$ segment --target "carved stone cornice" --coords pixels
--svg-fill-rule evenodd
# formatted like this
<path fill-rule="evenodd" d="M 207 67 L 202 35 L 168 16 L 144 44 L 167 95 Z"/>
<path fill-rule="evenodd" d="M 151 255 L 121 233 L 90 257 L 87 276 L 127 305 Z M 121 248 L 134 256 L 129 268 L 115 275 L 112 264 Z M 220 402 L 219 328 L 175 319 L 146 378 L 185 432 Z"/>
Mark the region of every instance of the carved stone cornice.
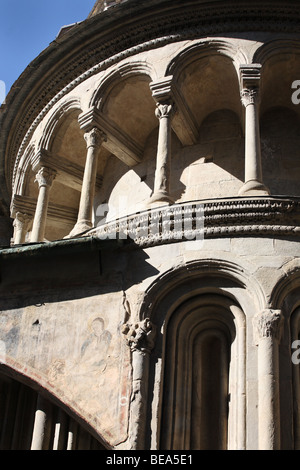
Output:
<path fill-rule="evenodd" d="M 89 233 L 102 239 L 109 238 L 133 239 L 135 244 L 142 247 L 153 246 L 158 244 L 173 243 L 184 240 L 245 236 L 284 236 L 288 235 L 300 237 L 300 199 L 294 199 L 270 198 L 247 199 L 237 198 L 228 200 L 204 201 L 176 204 L 164 208 L 150 209 L 128 217 L 121 218 L 106 224 L 100 225 Z M 184 229 L 183 220 L 186 228 Z"/>

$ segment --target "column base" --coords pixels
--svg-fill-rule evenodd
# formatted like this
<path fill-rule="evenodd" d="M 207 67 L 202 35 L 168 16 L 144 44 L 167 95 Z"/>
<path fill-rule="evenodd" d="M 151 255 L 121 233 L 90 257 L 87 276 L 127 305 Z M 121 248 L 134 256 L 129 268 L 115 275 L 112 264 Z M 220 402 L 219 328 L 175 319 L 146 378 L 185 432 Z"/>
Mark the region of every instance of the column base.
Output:
<path fill-rule="evenodd" d="M 147 204 L 148 206 L 152 206 L 171 205 L 175 202 L 168 193 L 160 192 L 155 192 L 150 198 Z"/>
<path fill-rule="evenodd" d="M 270 192 L 268 188 L 262 183 L 256 180 L 250 180 L 245 183 L 239 191 L 239 196 L 249 196 L 270 195 Z"/>
<path fill-rule="evenodd" d="M 65 237 L 63 238 L 65 239 L 72 238 L 78 236 L 91 229 L 92 228 L 92 224 L 90 222 L 86 221 L 80 221 L 76 223 L 76 224 L 69 234 Z"/>

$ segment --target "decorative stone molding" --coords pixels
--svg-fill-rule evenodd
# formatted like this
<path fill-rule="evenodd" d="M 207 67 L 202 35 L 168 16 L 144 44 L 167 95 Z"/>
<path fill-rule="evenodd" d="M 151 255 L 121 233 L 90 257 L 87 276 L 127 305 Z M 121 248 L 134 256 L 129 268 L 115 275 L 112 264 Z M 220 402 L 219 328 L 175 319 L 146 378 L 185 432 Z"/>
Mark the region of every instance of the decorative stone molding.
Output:
<path fill-rule="evenodd" d="M 242 236 L 287 235 L 300 236 L 300 201 L 296 199 L 271 198 L 244 199 L 238 198 L 227 200 L 218 200 L 213 202 L 185 203 L 172 205 L 165 208 L 153 208 L 128 217 L 121 218 L 106 224 L 104 223 L 89 232 L 91 236 L 96 236 L 102 239 L 110 238 L 133 239 L 136 245 L 143 247 L 152 246 L 157 244 L 172 243 L 184 240 Z"/>

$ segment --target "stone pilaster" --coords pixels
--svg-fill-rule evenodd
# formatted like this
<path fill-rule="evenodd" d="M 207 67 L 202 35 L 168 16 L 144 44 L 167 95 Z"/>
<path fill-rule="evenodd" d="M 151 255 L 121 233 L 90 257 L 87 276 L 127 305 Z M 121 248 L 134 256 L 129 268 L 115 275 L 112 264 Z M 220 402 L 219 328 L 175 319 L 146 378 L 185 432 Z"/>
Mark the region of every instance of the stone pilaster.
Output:
<path fill-rule="evenodd" d="M 240 191 L 239 195 L 262 195 L 269 194 L 269 191 L 263 183 L 261 155 L 261 147 L 259 121 L 259 112 L 258 114 L 260 99 L 260 64 L 253 64 L 241 67 L 241 99 L 242 103 L 245 108 L 245 181 L 243 186 Z"/>
<path fill-rule="evenodd" d="M 145 431 L 147 415 L 148 386 L 149 368 L 149 357 L 155 343 L 156 333 L 156 328 L 148 318 L 142 321 L 133 325 L 127 324 L 123 326 L 123 333 L 126 337 L 127 344 L 130 348 L 132 357 L 132 393 L 130 411 L 130 436 L 131 448 L 135 450 L 143 450 L 145 447 Z"/>
<path fill-rule="evenodd" d="M 56 171 L 50 168 L 46 167 L 41 167 L 37 173 L 36 176 L 35 182 L 37 182 L 39 186 L 39 193 L 35 213 L 31 237 L 31 242 L 39 242 L 44 240 L 46 222 L 47 218 L 48 207 L 49 203 L 50 189 L 56 176 Z"/>
<path fill-rule="evenodd" d="M 283 318 L 280 310 L 265 310 L 254 318 L 254 333 L 258 350 L 258 415 L 259 447 L 260 450 L 280 450 L 280 441 L 279 384 L 278 345 L 281 335 L 283 323 Z"/>

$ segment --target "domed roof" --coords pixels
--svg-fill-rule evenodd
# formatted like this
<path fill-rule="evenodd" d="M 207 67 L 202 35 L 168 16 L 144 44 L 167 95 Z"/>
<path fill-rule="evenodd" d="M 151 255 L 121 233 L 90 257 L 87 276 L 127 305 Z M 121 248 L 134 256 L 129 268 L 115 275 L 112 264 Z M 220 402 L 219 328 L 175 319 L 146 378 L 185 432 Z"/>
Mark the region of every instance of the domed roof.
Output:
<path fill-rule="evenodd" d="M 89 18 L 90 18 L 97 15 L 108 8 L 115 5 L 123 2 L 127 0 L 97 0 L 95 4 L 88 17 Z"/>

